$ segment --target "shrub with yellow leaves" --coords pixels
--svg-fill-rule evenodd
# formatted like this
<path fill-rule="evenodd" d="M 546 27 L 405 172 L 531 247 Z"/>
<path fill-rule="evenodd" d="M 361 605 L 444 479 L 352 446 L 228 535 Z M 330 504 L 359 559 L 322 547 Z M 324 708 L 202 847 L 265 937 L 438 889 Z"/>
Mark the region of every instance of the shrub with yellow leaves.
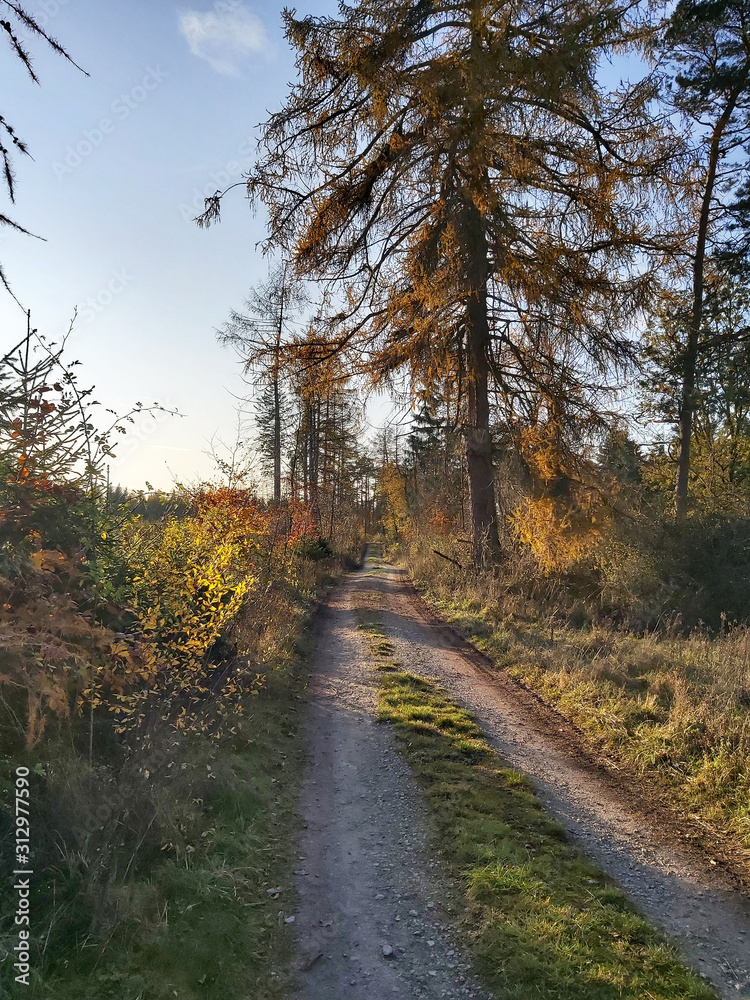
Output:
<path fill-rule="evenodd" d="M 259 683 L 255 675 L 229 682 L 225 672 L 231 627 L 247 595 L 257 583 L 256 564 L 268 541 L 269 517 L 248 491 L 203 489 L 184 498 L 189 515 L 163 518 L 154 523 L 129 515 L 93 530 L 96 502 L 67 486 L 59 489 L 27 477 L 22 483 L 5 483 L 5 491 L 15 502 L 6 504 L 0 531 L 0 678 L 17 734 L 29 748 L 39 740 L 49 719 L 72 719 L 86 709 L 112 711 L 118 732 L 132 731 L 157 716 L 183 728 L 190 726 L 198 703 L 229 684 L 229 694 L 239 696 Z M 76 526 L 81 504 L 88 505 L 89 535 L 97 534 L 97 544 L 83 542 Z"/>
<path fill-rule="evenodd" d="M 583 560 L 593 558 L 601 539 L 601 525 L 608 515 L 600 493 L 582 482 L 586 464 L 580 456 L 576 457 L 565 447 L 563 431 L 554 419 L 545 419 L 520 430 L 520 448 L 523 461 L 531 480 L 533 495 L 526 498 L 516 506 L 509 518 L 511 527 L 518 540 L 529 547 L 544 575 L 569 572 Z"/>
<path fill-rule="evenodd" d="M 137 521 L 130 525 L 125 538 L 125 557 L 133 572 L 132 588 L 127 602 L 140 655 L 136 661 L 121 660 L 125 682 L 120 691 L 112 689 L 111 708 L 116 714 L 120 731 L 139 725 L 155 711 L 164 719 L 172 719 L 180 729 L 188 725 L 190 710 L 216 686 L 217 670 L 223 661 L 218 646 L 257 580 L 253 569 L 267 525 L 253 498 L 240 491 L 204 491 L 194 498 L 195 514 L 179 519 L 170 519 L 153 524 Z M 106 679 L 102 680 L 100 702 L 104 700 Z"/>
<path fill-rule="evenodd" d="M 547 496 L 538 499 L 526 498 L 515 510 L 510 518 L 511 525 L 518 539 L 530 548 L 542 572 L 546 575 L 558 572 L 567 572 L 583 559 L 593 555 L 600 541 L 601 535 L 594 519 L 581 510 L 559 512 L 554 500 Z"/>

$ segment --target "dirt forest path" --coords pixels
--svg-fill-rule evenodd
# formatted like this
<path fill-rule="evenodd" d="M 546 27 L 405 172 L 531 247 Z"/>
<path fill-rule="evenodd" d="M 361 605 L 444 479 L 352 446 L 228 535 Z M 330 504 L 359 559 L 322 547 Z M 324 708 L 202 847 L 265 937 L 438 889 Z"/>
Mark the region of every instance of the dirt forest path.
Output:
<path fill-rule="evenodd" d="M 565 723 L 502 674 L 492 679 L 434 624 L 400 570 L 370 559 L 362 571 L 349 577 L 335 592 L 322 622 L 306 724 L 309 758 L 301 805 L 305 825 L 296 872 L 299 891 L 299 1000 L 436 1000 L 440 998 L 490 998 L 476 981 L 452 929 L 456 887 L 447 882 L 434 857 L 431 828 L 419 788 L 397 752 L 393 734 L 375 720 L 377 677 L 358 626 L 358 610 L 377 610 L 398 659 L 412 673 L 437 679 L 472 712 L 505 761 L 529 776 L 546 805 L 584 851 L 617 880 L 640 911 L 665 931 L 725 998 L 750 995 L 750 903 L 716 872 L 706 871 L 700 860 L 661 837 L 650 820 L 625 803 L 610 780 L 574 753 Z"/>

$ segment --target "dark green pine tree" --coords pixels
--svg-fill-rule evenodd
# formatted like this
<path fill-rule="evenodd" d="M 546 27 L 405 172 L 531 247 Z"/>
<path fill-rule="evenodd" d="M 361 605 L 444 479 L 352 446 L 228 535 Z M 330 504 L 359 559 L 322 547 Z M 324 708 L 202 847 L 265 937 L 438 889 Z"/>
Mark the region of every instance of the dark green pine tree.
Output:
<path fill-rule="evenodd" d="M 443 443 L 445 430 L 445 421 L 439 413 L 440 401 L 434 396 L 425 396 L 422 400 L 421 405 L 412 418 L 412 425 L 408 438 L 408 446 L 415 465 L 419 464 L 424 465 L 428 455 L 434 456 Z"/>
<path fill-rule="evenodd" d="M 618 426 L 613 426 L 607 433 L 601 445 L 598 456 L 599 465 L 608 473 L 624 484 L 636 484 L 641 482 L 641 459 L 637 443 L 629 437 L 625 428 Z"/>

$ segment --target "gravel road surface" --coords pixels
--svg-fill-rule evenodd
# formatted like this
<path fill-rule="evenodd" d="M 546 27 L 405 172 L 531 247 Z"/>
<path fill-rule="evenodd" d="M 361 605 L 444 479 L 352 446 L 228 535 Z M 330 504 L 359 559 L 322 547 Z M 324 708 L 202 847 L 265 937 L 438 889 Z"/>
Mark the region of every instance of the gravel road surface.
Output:
<path fill-rule="evenodd" d="M 399 661 L 412 673 L 438 679 L 459 702 L 471 710 L 504 760 L 528 775 L 551 813 L 565 826 L 573 840 L 620 884 L 638 909 L 675 941 L 689 962 L 714 984 L 723 998 L 750 996 L 750 902 L 707 861 L 662 836 L 652 817 L 633 808 L 633 799 L 583 758 L 565 722 L 501 672 L 493 677 L 436 625 L 400 570 L 372 559 L 336 590 L 323 617 L 305 726 L 309 757 L 301 807 L 305 824 L 296 871 L 299 893 L 299 1000 L 407 1000 L 490 997 L 476 982 L 452 926 L 458 893 L 435 861 L 432 829 L 417 784 L 396 750 L 394 736 L 375 717 L 377 678 L 358 627 L 357 609 L 377 610 Z"/>

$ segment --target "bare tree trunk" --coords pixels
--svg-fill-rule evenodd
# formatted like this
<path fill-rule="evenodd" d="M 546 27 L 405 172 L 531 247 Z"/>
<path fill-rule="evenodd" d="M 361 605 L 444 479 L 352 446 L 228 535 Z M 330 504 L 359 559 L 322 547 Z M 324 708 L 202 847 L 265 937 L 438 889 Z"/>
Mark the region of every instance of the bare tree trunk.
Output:
<path fill-rule="evenodd" d="M 334 434 L 331 434 L 330 418 L 331 404 L 331 390 L 328 386 L 325 399 L 325 416 L 318 419 L 323 421 L 323 431 L 321 448 L 322 462 L 319 477 L 324 497 L 328 496 L 330 507 L 328 514 L 328 520 L 331 526 L 328 536 L 330 538 L 332 533 L 333 515 L 335 504 L 335 480 L 331 470 L 335 471 L 335 451 L 332 457 L 331 452 L 335 447 L 335 401 L 334 405 Z"/>
<path fill-rule="evenodd" d="M 296 501 L 298 489 L 298 469 L 300 454 L 300 440 L 302 428 L 302 417 L 300 414 L 295 434 L 295 442 L 294 451 L 290 461 L 290 485 L 291 499 Z"/>
<path fill-rule="evenodd" d="M 741 83 L 729 96 L 724 110 L 713 129 L 710 145 L 705 187 L 701 204 L 698 232 L 693 262 L 692 306 L 683 364 L 683 375 L 678 416 L 679 444 L 674 510 L 676 519 L 684 519 L 688 509 L 690 468 L 693 421 L 696 405 L 695 383 L 704 303 L 704 275 L 706 248 L 712 198 L 721 151 L 721 142 L 750 71 L 750 62 L 745 70 Z"/>
<path fill-rule="evenodd" d="M 281 499 L 281 421 L 279 380 L 277 371 L 274 376 L 273 384 L 274 402 L 274 462 L 273 493 L 274 505 L 279 506 Z"/>
<path fill-rule="evenodd" d="M 450 377 L 445 378 L 445 409 L 444 442 L 443 469 L 443 474 L 447 483 L 449 472 L 449 459 L 450 427 L 450 413 L 451 391 Z"/>
<path fill-rule="evenodd" d="M 305 401 L 304 406 L 304 419 L 305 423 L 302 454 L 303 466 L 303 499 L 306 504 L 309 499 L 309 491 L 310 477 L 309 473 L 310 461 L 310 407 L 309 402 Z"/>
<path fill-rule="evenodd" d="M 281 499 L 281 407 L 279 377 L 281 341 L 283 330 L 286 284 L 286 264 L 282 274 L 278 319 L 274 354 L 273 375 L 274 427 L 273 464 L 273 491 L 274 505 L 279 506 Z"/>
<path fill-rule="evenodd" d="M 466 314 L 466 372 L 468 395 L 468 421 L 463 428 L 470 495 L 474 567 L 478 568 L 495 558 L 499 552 L 499 540 L 494 489 L 494 472 L 492 460 L 492 446 L 489 424 L 488 364 L 489 330 L 487 307 L 488 264 L 486 240 L 479 211 L 471 202 L 465 209 L 465 235 L 467 240 L 469 291 Z"/>
<path fill-rule="evenodd" d="M 315 397 L 314 401 L 310 405 L 310 428 L 309 432 L 310 450 L 309 470 L 310 482 L 310 497 L 312 516 L 316 531 L 318 531 L 320 522 L 319 489 L 320 430 L 320 419 L 321 407 L 319 398 Z"/>

